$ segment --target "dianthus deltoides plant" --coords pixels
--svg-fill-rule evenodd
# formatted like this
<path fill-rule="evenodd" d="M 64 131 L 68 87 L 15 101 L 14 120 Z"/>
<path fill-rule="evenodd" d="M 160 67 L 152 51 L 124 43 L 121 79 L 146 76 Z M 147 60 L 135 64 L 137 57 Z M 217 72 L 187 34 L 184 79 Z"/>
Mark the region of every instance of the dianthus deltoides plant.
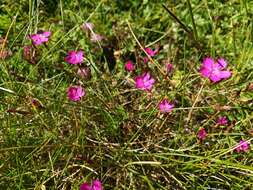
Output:
<path fill-rule="evenodd" d="M 0 22 L 0 67 L 2 75 L 0 89 L 0 125 L 0 189 L 78 189 L 83 190 L 132 189 L 136 190 L 173 189 L 253 189 L 253 176 L 251 142 L 253 133 L 252 104 L 253 91 L 251 26 L 248 21 L 253 4 L 243 1 L 240 8 L 237 3 L 204 2 L 190 1 L 182 2 L 172 1 L 162 5 L 152 0 L 144 1 L 94 1 L 50 2 L 44 1 L 20 3 L 4 1 L 0 11 L 14 14 L 15 6 L 23 10 L 29 9 L 28 14 L 18 12 L 20 16 L 14 15 L 7 28 L 2 30 L 5 22 Z M 55 11 L 50 16 L 50 11 L 55 5 Z M 6 57 L 4 52 L 11 52 Z M 4 21 L 5 17 L 0 17 Z"/>

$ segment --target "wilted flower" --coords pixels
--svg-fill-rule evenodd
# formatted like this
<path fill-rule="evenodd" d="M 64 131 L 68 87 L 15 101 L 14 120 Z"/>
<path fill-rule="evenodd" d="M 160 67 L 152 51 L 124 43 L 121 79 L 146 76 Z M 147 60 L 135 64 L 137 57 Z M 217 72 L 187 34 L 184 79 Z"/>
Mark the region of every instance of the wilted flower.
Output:
<path fill-rule="evenodd" d="M 200 69 L 200 71 L 201 75 L 208 78 L 213 82 L 217 82 L 223 79 L 226 79 L 230 77 L 231 76 L 231 72 L 226 70 L 224 70 L 227 66 L 227 62 L 222 58 L 218 59 L 217 63 L 215 62 L 213 58 L 208 57 L 206 58 L 205 58 Z"/>
<path fill-rule="evenodd" d="M 79 50 L 81 51 L 74 51 L 72 50 L 71 52 L 70 50 L 65 58 L 65 61 L 69 63 L 70 64 L 78 64 L 82 63 L 83 59 L 83 51 Z"/>
<path fill-rule="evenodd" d="M 204 140 L 206 138 L 207 134 L 206 130 L 204 128 L 200 128 L 198 132 L 198 135 L 197 135 L 200 140 Z"/>
<path fill-rule="evenodd" d="M 94 28 L 94 24 L 89 22 L 87 22 L 83 24 L 82 27 L 84 30 L 92 30 Z"/>
<path fill-rule="evenodd" d="M 91 74 L 91 71 L 89 67 L 82 67 L 77 70 L 77 75 L 82 78 L 90 78 Z"/>
<path fill-rule="evenodd" d="M 220 117 L 217 119 L 217 124 L 220 126 L 224 126 L 228 124 L 228 121 L 226 117 L 224 116 Z"/>
<path fill-rule="evenodd" d="M 44 31 L 46 32 L 41 31 L 36 34 L 32 34 L 30 37 L 30 40 L 31 38 L 33 44 L 37 46 L 38 45 L 39 45 L 48 41 L 51 34 L 51 32 L 49 31 Z"/>
<path fill-rule="evenodd" d="M 136 87 L 137 89 L 146 90 L 151 90 L 153 86 L 153 85 L 155 82 L 156 81 L 152 78 L 151 77 L 149 73 L 145 73 L 140 76 L 137 76 L 135 79 Z"/>
<path fill-rule="evenodd" d="M 40 108 L 44 108 L 43 107 L 42 103 L 38 100 L 33 98 L 31 98 L 31 104 L 34 109 Z"/>
<path fill-rule="evenodd" d="M 157 49 L 153 50 L 150 48 L 145 48 L 146 53 L 150 56 L 153 57 L 157 54 L 159 50 Z"/>
<path fill-rule="evenodd" d="M 174 104 L 170 103 L 167 99 L 162 100 L 159 104 L 159 109 L 161 113 L 167 113 L 171 111 L 174 107 Z"/>
<path fill-rule="evenodd" d="M 97 42 L 101 41 L 104 37 L 98 34 L 94 33 L 92 33 L 91 36 L 91 41 L 93 42 Z"/>
<path fill-rule="evenodd" d="M 125 65 L 125 70 L 130 72 L 134 70 L 134 65 L 132 61 L 131 60 L 127 61 L 127 63 Z"/>
<path fill-rule="evenodd" d="M 3 60 L 11 56 L 12 54 L 13 53 L 9 50 L 1 50 L 0 48 L 0 59 L 4 59 Z"/>
<path fill-rule="evenodd" d="M 85 92 L 81 86 L 72 86 L 70 87 L 69 87 L 67 91 L 67 95 L 69 99 L 69 100 L 74 101 L 79 101 L 81 98 L 82 97 L 85 95 Z"/>
<path fill-rule="evenodd" d="M 147 63 L 149 61 L 148 57 L 144 57 L 143 60 L 144 63 Z"/>
<path fill-rule="evenodd" d="M 37 56 L 38 56 L 35 49 L 30 45 L 27 45 L 23 47 L 23 58 L 29 62 L 33 64 L 35 64 L 37 61 Z"/>
<path fill-rule="evenodd" d="M 165 65 L 167 73 L 170 73 L 173 69 L 173 65 L 170 63 L 168 63 Z"/>
<path fill-rule="evenodd" d="M 237 146 L 236 150 L 238 153 L 241 152 L 246 152 L 249 148 L 249 143 L 246 141 L 245 140 L 241 140 Z"/>
<path fill-rule="evenodd" d="M 102 183 L 98 180 L 94 180 L 91 185 L 88 183 L 84 183 L 80 186 L 80 190 L 103 190 Z"/>

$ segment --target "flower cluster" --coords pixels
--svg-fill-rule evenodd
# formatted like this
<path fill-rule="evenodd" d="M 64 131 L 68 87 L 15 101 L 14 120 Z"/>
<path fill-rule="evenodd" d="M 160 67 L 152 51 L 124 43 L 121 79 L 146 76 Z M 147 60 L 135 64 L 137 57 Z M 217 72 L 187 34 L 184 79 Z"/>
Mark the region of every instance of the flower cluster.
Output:
<path fill-rule="evenodd" d="M 220 58 L 216 60 L 211 57 L 205 57 L 199 70 L 199 71 L 202 76 L 209 79 L 211 82 L 216 83 L 226 79 L 230 78 L 232 74 L 227 68 L 228 63 L 224 58 Z M 28 37 L 32 40 L 32 45 L 24 47 L 23 56 L 32 63 L 36 63 L 36 55 L 32 48 L 36 49 L 38 48 L 34 46 L 38 46 L 44 44 L 48 41 L 51 35 L 51 31 L 41 31 L 36 34 L 33 34 Z M 88 67 L 81 65 L 84 60 L 84 52 L 81 50 L 71 50 L 67 52 L 65 60 L 68 64 L 75 65 L 78 69 L 77 74 L 80 78 L 84 78 L 89 77 L 90 71 Z M 146 71 L 139 75 L 134 78 L 135 82 L 135 87 L 140 90 L 151 92 L 152 89 L 155 83 L 155 80 L 148 71 L 144 70 Z M 79 85 L 75 85 L 73 86 L 69 86 L 67 90 L 67 96 L 70 101 L 76 102 L 80 101 L 82 97 L 86 95 L 86 93 L 83 87 Z M 162 114 L 166 114 L 171 113 L 175 105 L 174 103 L 165 98 L 158 104 L 157 108 Z M 84 23 L 82 27 L 85 31 L 89 33 L 91 42 L 97 42 L 102 40 L 104 36 L 102 36 L 93 32 L 94 25 L 91 23 Z M 99 180 L 95 180 L 90 184 L 86 182 L 80 186 L 80 190 L 102 190 L 103 188 L 102 184 Z M 241 140 L 235 149 L 237 153 L 243 152 L 247 152 L 249 148 L 249 141 Z M 150 56 L 143 57 L 143 62 L 146 63 L 148 62 L 148 58 L 153 57 L 157 55 L 159 51 L 158 49 L 145 48 L 145 53 Z M 134 67 L 138 67 L 129 59 L 124 65 L 124 69 L 128 72 L 132 72 L 130 75 L 139 71 Z M 205 140 L 207 136 L 207 132 L 205 128 L 201 127 L 197 133 L 197 137 L 199 140 L 201 142 Z M 216 121 L 216 125 L 220 126 L 224 126 L 228 125 L 229 121 L 225 116 L 220 116 Z M 170 63 L 166 63 L 165 66 L 167 73 L 170 73 L 173 69 L 173 65 Z M 39 104 L 33 99 L 33 105 L 36 109 Z"/>

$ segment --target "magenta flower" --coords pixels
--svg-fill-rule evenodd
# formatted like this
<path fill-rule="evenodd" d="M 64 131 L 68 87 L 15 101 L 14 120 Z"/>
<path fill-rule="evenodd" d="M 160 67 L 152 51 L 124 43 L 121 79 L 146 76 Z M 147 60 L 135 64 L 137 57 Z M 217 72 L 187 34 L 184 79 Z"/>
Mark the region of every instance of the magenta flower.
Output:
<path fill-rule="evenodd" d="M 217 124 L 220 126 L 226 126 L 228 123 L 228 121 L 226 117 L 224 116 L 220 117 L 217 119 Z"/>
<path fill-rule="evenodd" d="M 84 183 L 80 186 L 80 190 L 103 190 L 102 183 L 98 180 L 94 180 L 91 185 L 88 183 Z"/>
<path fill-rule="evenodd" d="M 104 37 L 98 34 L 94 33 L 92 33 L 91 36 L 91 41 L 93 42 L 97 42 L 101 41 Z"/>
<path fill-rule="evenodd" d="M 125 64 L 125 70 L 129 72 L 133 71 L 134 69 L 134 65 L 132 61 L 130 60 L 126 62 L 128 63 Z"/>
<path fill-rule="evenodd" d="M 81 86 L 72 86 L 68 88 L 67 93 L 67 97 L 68 95 L 69 100 L 74 101 L 80 101 L 81 97 L 83 97 L 85 94 L 85 92 Z"/>
<path fill-rule="evenodd" d="M 70 64 L 78 64 L 82 63 L 83 59 L 83 51 L 79 50 L 81 51 L 75 51 L 71 50 L 73 51 L 69 51 L 66 57 L 65 56 L 65 61 Z"/>
<path fill-rule="evenodd" d="M 199 132 L 198 130 L 198 135 L 197 135 L 200 140 L 204 140 L 206 138 L 207 134 L 206 130 L 204 128 L 200 128 Z"/>
<path fill-rule="evenodd" d="M 200 69 L 200 71 L 201 75 L 208 78 L 213 82 L 218 82 L 224 79 L 226 79 L 230 77 L 231 76 L 231 72 L 227 70 L 223 70 L 227 67 L 227 62 L 222 58 L 218 59 L 217 63 L 215 62 L 213 58 L 208 57 L 206 58 L 205 58 Z"/>
<path fill-rule="evenodd" d="M 241 140 L 237 146 L 236 150 L 238 153 L 241 152 L 246 152 L 249 148 L 249 143 L 246 141 L 245 140 Z"/>
<path fill-rule="evenodd" d="M 168 112 L 172 111 L 173 107 L 174 109 L 174 104 L 170 103 L 167 99 L 162 100 L 159 104 L 159 109 L 161 113 L 168 113 Z"/>
<path fill-rule="evenodd" d="M 157 49 L 153 50 L 150 48 L 145 48 L 146 53 L 150 56 L 153 57 L 157 54 L 159 50 Z"/>
<path fill-rule="evenodd" d="M 39 45 L 48 41 L 50 36 L 51 36 L 51 32 L 49 31 L 42 32 L 44 31 L 40 32 L 36 33 L 38 34 L 34 34 L 30 35 L 30 40 L 31 38 L 32 42 L 35 46 Z"/>
<path fill-rule="evenodd" d="M 83 24 L 82 27 L 84 30 L 92 30 L 94 28 L 94 24 L 89 22 L 87 22 Z"/>
<path fill-rule="evenodd" d="M 144 73 L 140 76 L 138 76 L 135 78 L 135 82 L 137 84 L 135 84 L 137 89 L 146 90 L 151 90 L 153 86 L 153 85 L 155 82 L 156 81 L 152 78 L 151 77 L 149 73 Z"/>

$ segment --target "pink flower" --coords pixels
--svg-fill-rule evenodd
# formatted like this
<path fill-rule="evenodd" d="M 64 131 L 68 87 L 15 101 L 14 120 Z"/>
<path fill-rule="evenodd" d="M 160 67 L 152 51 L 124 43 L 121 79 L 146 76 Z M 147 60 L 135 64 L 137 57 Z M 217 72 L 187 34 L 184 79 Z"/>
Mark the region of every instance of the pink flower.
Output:
<path fill-rule="evenodd" d="M 241 140 L 237 146 L 236 150 L 238 153 L 241 152 L 246 152 L 249 148 L 249 143 L 246 141 L 245 140 Z"/>
<path fill-rule="evenodd" d="M 159 104 L 159 109 L 161 113 L 167 113 L 171 111 L 174 107 L 174 104 L 170 103 L 167 99 L 162 100 Z"/>
<path fill-rule="evenodd" d="M 94 180 L 91 185 L 88 183 L 84 183 L 80 186 L 80 190 L 103 190 L 102 183 L 98 180 Z"/>
<path fill-rule="evenodd" d="M 150 48 L 145 48 L 146 53 L 150 56 L 153 57 L 157 54 L 159 50 L 157 49 L 153 50 Z"/>
<path fill-rule="evenodd" d="M 65 58 L 65 61 L 69 63 L 70 64 L 78 64 L 82 63 L 83 59 L 83 51 L 79 50 L 81 51 L 74 51 L 72 50 L 71 52 L 70 50 Z"/>
<path fill-rule="evenodd" d="M 137 84 L 135 84 L 137 89 L 146 90 L 151 90 L 153 86 L 153 85 L 155 82 L 156 81 L 152 78 L 151 77 L 149 73 L 145 73 L 140 76 L 137 76 L 135 79 L 135 83 Z"/>
<path fill-rule="evenodd" d="M 228 124 L 228 121 L 226 117 L 224 116 L 220 117 L 217 119 L 217 124 L 220 126 L 224 126 Z"/>
<path fill-rule="evenodd" d="M 30 39 L 31 39 L 33 44 L 37 46 L 38 45 L 39 45 L 48 41 L 51 34 L 51 32 L 49 31 L 42 32 L 44 31 L 40 32 L 36 33 L 38 34 L 34 34 L 30 35 Z"/>
<path fill-rule="evenodd" d="M 79 101 L 81 98 L 82 97 L 85 95 L 85 92 L 81 86 L 72 86 L 70 87 L 69 87 L 67 91 L 67 95 L 69 99 L 69 100 L 74 101 Z"/>
<path fill-rule="evenodd" d="M 93 42 L 97 42 L 101 41 L 104 37 L 98 34 L 94 33 L 92 33 L 91 36 L 91 41 Z"/>
<path fill-rule="evenodd" d="M 92 30 L 94 28 L 94 24 L 89 22 L 87 22 L 83 24 L 82 27 L 83 29 L 88 30 Z"/>
<path fill-rule="evenodd" d="M 208 78 L 213 82 L 218 82 L 224 79 L 226 79 L 230 77 L 231 76 L 231 72 L 227 70 L 223 70 L 227 67 L 227 62 L 222 58 L 218 59 L 217 63 L 215 62 L 213 58 L 208 57 L 206 58 L 205 58 L 200 69 L 200 71 L 201 75 Z"/>
<path fill-rule="evenodd" d="M 199 132 L 198 130 L 198 135 L 197 135 L 200 140 L 204 140 L 206 138 L 207 134 L 206 130 L 204 128 L 200 128 Z"/>
<path fill-rule="evenodd" d="M 125 70 L 129 72 L 133 71 L 134 69 L 134 65 L 132 61 L 130 60 L 126 62 L 128 63 L 125 64 Z"/>
<path fill-rule="evenodd" d="M 169 73 L 173 70 L 173 65 L 171 63 L 167 63 L 165 66 L 168 74 Z"/>

